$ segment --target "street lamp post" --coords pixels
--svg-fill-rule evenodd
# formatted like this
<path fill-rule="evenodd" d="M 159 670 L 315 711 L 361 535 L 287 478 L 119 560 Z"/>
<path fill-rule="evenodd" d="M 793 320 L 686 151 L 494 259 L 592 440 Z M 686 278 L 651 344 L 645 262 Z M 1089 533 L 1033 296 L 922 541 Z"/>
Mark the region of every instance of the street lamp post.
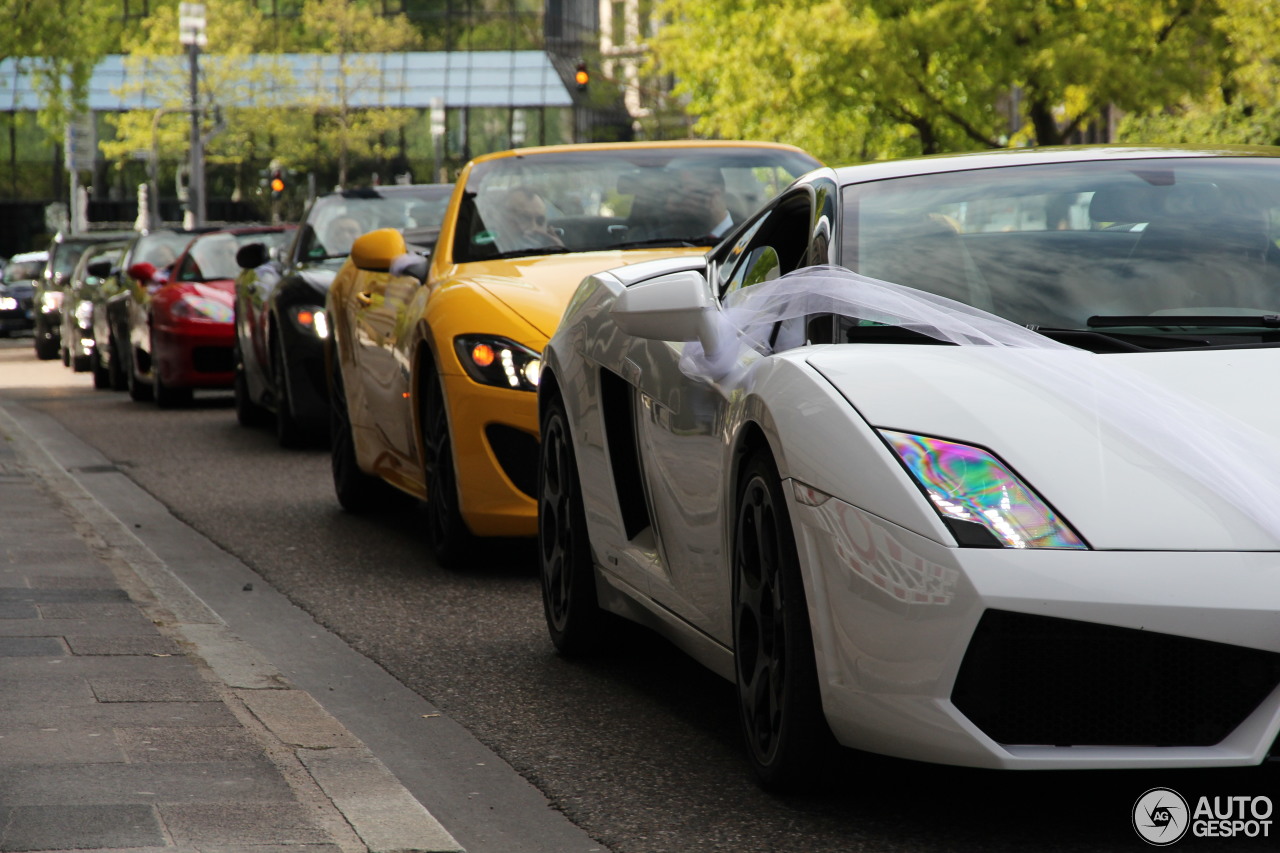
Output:
<path fill-rule="evenodd" d="M 201 48 L 207 45 L 205 6 L 200 3 L 185 3 L 180 3 L 179 18 L 180 42 L 187 47 L 189 59 L 189 93 L 191 120 L 187 211 L 184 224 L 188 227 L 200 227 L 206 223 L 206 208 L 203 141 L 201 130 L 202 114 L 199 103 L 199 53 Z"/>

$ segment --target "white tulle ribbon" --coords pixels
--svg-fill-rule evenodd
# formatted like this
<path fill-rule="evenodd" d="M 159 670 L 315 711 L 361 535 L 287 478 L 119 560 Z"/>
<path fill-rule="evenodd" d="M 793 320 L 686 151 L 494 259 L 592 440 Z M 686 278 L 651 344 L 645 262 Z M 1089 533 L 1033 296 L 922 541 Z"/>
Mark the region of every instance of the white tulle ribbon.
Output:
<path fill-rule="evenodd" d="M 1054 341 L 1021 325 L 957 301 L 904 286 L 869 278 L 840 267 L 823 266 L 806 268 L 735 292 L 708 319 L 716 329 L 714 350 L 708 351 L 697 340 L 684 345 L 679 369 L 690 377 L 718 384 L 731 384 L 751 360 L 751 353 L 769 354 L 798 343 L 773 339 L 780 323 L 817 314 L 830 314 L 903 328 L 947 343 L 985 349 L 1004 371 L 1056 394 L 1113 429 L 1236 508 L 1280 542 L 1280 442 L 1240 420 L 1127 367 L 1114 357 L 1104 357 Z"/>

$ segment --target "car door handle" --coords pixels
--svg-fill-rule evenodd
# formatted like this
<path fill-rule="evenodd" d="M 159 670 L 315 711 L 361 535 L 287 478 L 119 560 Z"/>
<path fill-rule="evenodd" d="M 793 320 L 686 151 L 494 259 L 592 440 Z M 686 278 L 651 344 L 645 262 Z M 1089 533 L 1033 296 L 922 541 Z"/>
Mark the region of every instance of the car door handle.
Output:
<path fill-rule="evenodd" d="M 358 292 L 354 295 L 356 300 L 362 307 L 369 307 L 372 303 L 372 293 L 368 292 Z"/>

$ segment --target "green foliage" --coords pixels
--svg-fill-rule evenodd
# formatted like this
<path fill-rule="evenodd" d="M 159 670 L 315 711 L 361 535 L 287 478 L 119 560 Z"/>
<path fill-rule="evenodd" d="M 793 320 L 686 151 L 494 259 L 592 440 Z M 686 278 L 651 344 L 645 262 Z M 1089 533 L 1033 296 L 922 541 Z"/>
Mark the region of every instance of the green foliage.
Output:
<path fill-rule="evenodd" d="M 1222 13 L 1214 0 L 661 0 L 665 26 L 650 42 L 655 70 L 673 74 L 702 135 L 780 140 L 800 145 L 829 163 L 1020 144 L 1058 144 L 1099 116 L 1109 104 L 1134 112 L 1156 109 L 1183 96 L 1199 96 L 1211 89 L 1230 60 L 1225 33 L 1215 25 Z M 1232 0 L 1240 5 L 1264 0 Z"/>
<path fill-rule="evenodd" d="M 35 72 L 36 85 L 42 96 L 43 105 L 38 114 L 39 121 L 53 139 L 62 139 L 68 118 L 82 111 L 87 101 L 89 80 L 95 66 L 116 42 L 121 27 L 117 3 L 112 0 L 21 0 L 6 5 L 5 25 L 0 28 L 0 60 L 15 59 Z"/>
<path fill-rule="evenodd" d="M 1217 82 L 1200 96 L 1190 93 L 1171 102 L 1168 107 L 1140 111 L 1125 117 L 1120 128 L 1121 140 L 1128 142 L 1220 143 L 1280 145 L 1280 108 L 1276 103 L 1275 93 L 1280 89 L 1280 42 L 1276 37 L 1280 30 L 1280 6 L 1269 0 L 1217 0 L 1222 13 L 1215 21 L 1215 29 L 1225 43 L 1226 71 Z"/>
<path fill-rule="evenodd" d="M 350 107 L 351 93 L 379 86 L 381 70 L 376 64 L 353 54 L 364 52 L 389 52 L 415 49 L 420 43 L 420 36 L 403 15 L 390 18 L 380 16 L 374 7 L 349 0 L 306 0 L 301 17 L 302 34 L 295 49 L 336 56 L 340 71 L 336 79 L 336 91 L 323 89 L 320 80 L 312 81 L 315 94 L 306 110 L 314 117 L 313 128 L 296 162 L 314 162 L 328 152 L 337 152 L 339 185 L 346 185 L 349 160 L 385 155 L 381 140 L 405 126 L 413 116 L 413 111 L 388 109 L 362 110 Z"/>
<path fill-rule="evenodd" d="M 379 69 L 357 54 L 414 49 L 420 37 L 402 16 L 384 18 L 372 4 L 350 0 L 305 0 L 295 29 L 282 33 L 263 16 L 254 0 L 205 0 L 209 43 L 200 59 L 201 104 L 218 106 L 216 111 L 206 109 L 203 133 L 210 134 L 205 156 L 210 164 L 240 164 L 276 160 L 285 168 L 337 161 L 340 183 L 345 183 L 349 159 L 383 156 L 381 138 L 402 128 L 413 114 L 406 110 L 358 110 L 350 105 L 352 93 L 378 84 Z M 177 25 L 177 0 L 155 8 L 127 46 L 135 92 L 144 87 L 162 106 L 160 110 L 140 110 L 109 116 L 116 135 L 100 144 L 105 156 L 121 164 L 138 153 L 154 150 L 161 161 L 180 161 L 188 150 L 190 134 L 188 75 L 147 71 L 158 56 L 182 62 Z M 341 72 L 333 80 L 294 79 L 284 62 L 271 60 L 282 52 L 334 54 Z M 279 101 L 279 93 L 290 90 L 308 93 L 301 100 Z M 245 60 L 256 54 L 252 66 Z"/>

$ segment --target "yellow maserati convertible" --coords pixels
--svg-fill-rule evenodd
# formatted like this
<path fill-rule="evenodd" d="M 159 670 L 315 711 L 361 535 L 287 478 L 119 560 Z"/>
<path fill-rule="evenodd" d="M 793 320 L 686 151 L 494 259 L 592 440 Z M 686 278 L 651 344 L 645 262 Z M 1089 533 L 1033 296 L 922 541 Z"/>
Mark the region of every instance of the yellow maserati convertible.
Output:
<path fill-rule="evenodd" d="M 332 467 L 338 500 L 350 512 L 373 510 L 398 492 L 427 501 L 428 536 L 439 563 L 458 563 L 474 537 L 523 537 L 537 534 L 536 482 L 538 425 L 536 392 L 541 354 L 578 284 L 588 275 L 636 262 L 701 255 L 733 231 L 752 211 L 800 175 L 821 164 L 799 148 L 765 143 L 683 141 L 554 146 L 506 151 L 475 158 L 460 173 L 435 247 L 413 247 L 393 228 L 360 236 L 329 291 L 325 315 L 330 329 L 327 363 L 332 409 Z"/>

